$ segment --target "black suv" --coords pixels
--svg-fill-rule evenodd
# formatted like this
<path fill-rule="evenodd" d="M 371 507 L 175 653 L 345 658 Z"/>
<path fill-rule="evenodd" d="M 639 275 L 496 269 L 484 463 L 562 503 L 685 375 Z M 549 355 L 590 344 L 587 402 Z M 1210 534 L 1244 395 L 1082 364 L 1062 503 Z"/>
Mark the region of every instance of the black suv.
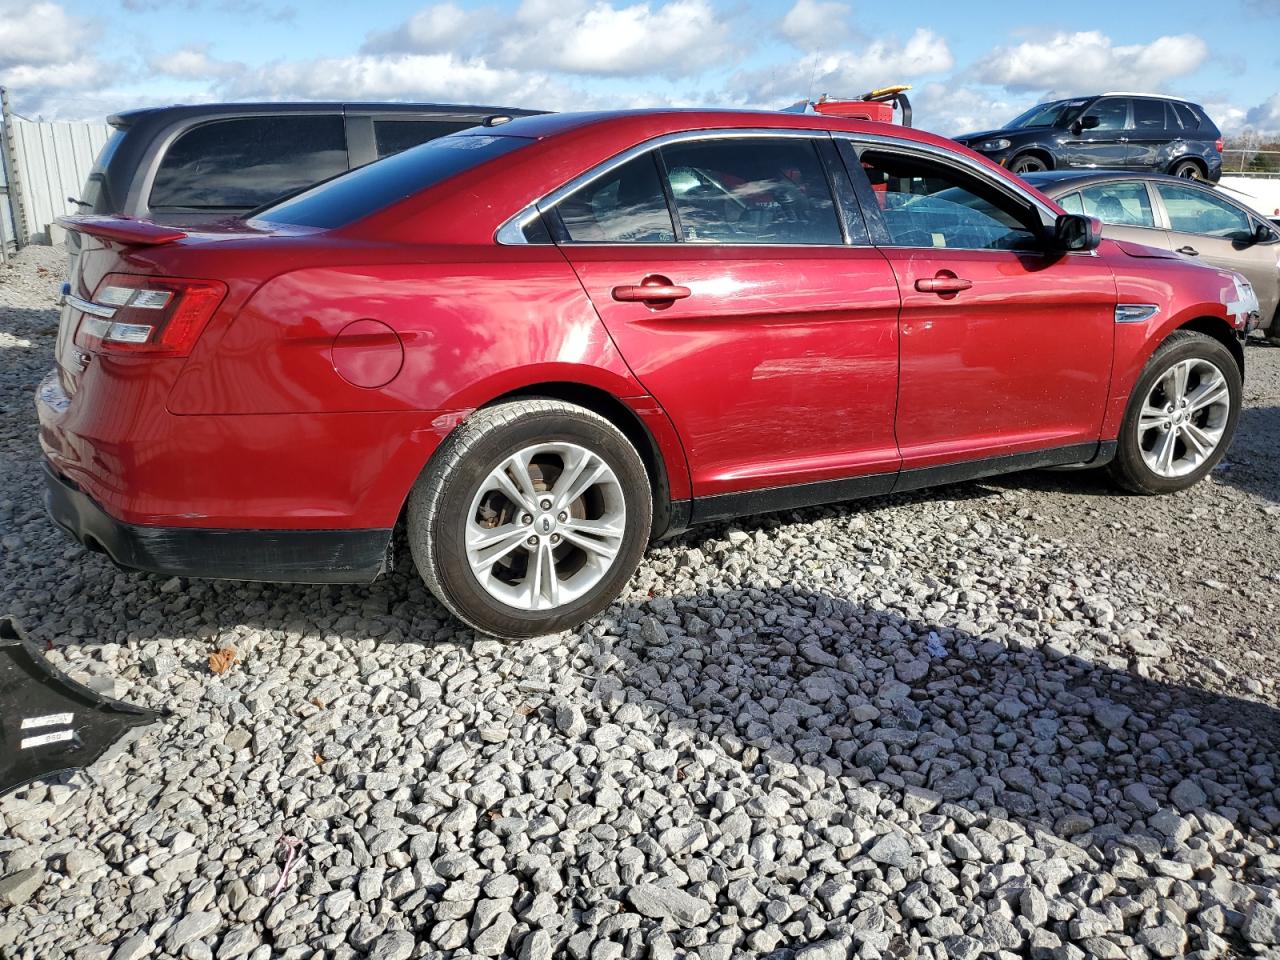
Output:
<path fill-rule="evenodd" d="M 1054 169 L 1122 169 L 1161 172 L 1187 178 L 1217 182 L 1221 175 L 1222 141 L 1220 131 L 1199 105 L 1180 99 L 1147 94 L 1111 93 L 1040 103 L 997 130 L 968 134 L 954 139 L 1019 174 Z"/>
<path fill-rule="evenodd" d="M 80 213 L 119 214 L 172 223 L 194 223 L 236 215 L 335 175 L 446 134 L 488 122 L 542 112 L 498 107 L 389 103 L 246 103 L 187 105 L 129 111 L 108 118 L 115 131 L 100 152 L 79 200 Z"/>

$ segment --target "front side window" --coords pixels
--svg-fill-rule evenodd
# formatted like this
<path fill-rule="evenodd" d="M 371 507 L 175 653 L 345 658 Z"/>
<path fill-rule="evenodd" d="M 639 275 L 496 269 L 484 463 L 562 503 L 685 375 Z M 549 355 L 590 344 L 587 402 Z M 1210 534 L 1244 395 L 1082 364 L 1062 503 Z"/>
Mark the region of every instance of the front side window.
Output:
<path fill-rule="evenodd" d="M 477 126 L 477 122 L 470 120 L 410 119 L 395 118 L 391 119 L 378 119 L 373 122 L 376 151 L 379 158 L 392 155 L 445 135 Z"/>
<path fill-rule="evenodd" d="M 1080 215 L 1084 215 L 1084 207 L 1079 193 L 1072 193 L 1057 199 L 1058 204 L 1068 213 Z"/>
<path fill-rule="evenodd" d="M 1171 229 L 1178 232 L 1236 240 L 1246 240 L 1252 233 L 1252 224 L 1249 216 L 1243 211 L 1231 204 L 1194 188 L 1161 183 L 1158 187 L 1168 215 Z"/>
<path fill-rule="evenodd" d="M 892 246 L 990 250 L 1025 250 L 1038 248 L 1037 235 L 1027 221 L 1031 212 L 997 187 L 942 162 L 913 155 L 867 149 L 860 158 Z"/>
<path fill-rule="evenodd" d="M 169 148 L 158 169 L 148 203 L 155 210 L 248 210 L 347 170 L 348 165 L 343 117 L 335 115 L 241 117 L 203 123 L 180 135 Z"/>
<path fill-rule="evenodd" d="M 808 138 L 726 138 L 677 143 L 662 148 L 662 155 L 683 241 L 704 243 L 791 245 L 839 245 L 844 242 L 830 186 L 814 142 Z"/>
<path fill-rule="evenodd" d="M 1145 184 L 1138 182 L 1118 182 L 1086 187 L 1081 192 L 1085 214 L 1101 219 L 1104 223 L 1142 227 L 1156 227 L 1149 195 Z"/>
<path fill-rule="evenodd" d="M 634 158 L 592 180 L 560 201 L 554 209 L 570 242 L 602 243 L 670 243 L 675 241 L 675 233 L 659 175 L 655 153 L 649 152 Z"/>
<path fill-rule="evenodd" d="M 1164 101 L 1138 98 L 1133 101 L 1134 128 L 1141 132 L 1163 132 L 1166 128 L 1165 105 Z"/>
<path fill-rule="evenodd" d="M 1097 117 L 1098 124 L 1090 129 L 1099 131 L 1122 130 L 1128 127 L 1129 102 L 1125 99 L 1119 98 L 1108 98 L 1097 102 L 1086 111 L 1084 117 Z"/>

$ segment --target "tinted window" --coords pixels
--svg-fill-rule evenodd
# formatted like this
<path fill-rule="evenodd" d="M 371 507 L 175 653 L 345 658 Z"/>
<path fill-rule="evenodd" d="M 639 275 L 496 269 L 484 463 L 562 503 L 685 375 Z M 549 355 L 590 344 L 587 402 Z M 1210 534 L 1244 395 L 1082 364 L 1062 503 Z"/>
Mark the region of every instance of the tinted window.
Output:
<path fill-rule="evenodd" d="M 1084 117 L 1097 117 L 1099 122 L 1093 129 L 1098 130 L 1119 130 L 1126 129 L 1128 125 L 1128 101 L 1120 98 L 1109 98 L 1097 102 L 1086 111 Z"/>
<path fill-rule="evenodd" d="M 1246 239 L 1253 230 L 1250 218 L 1246 213 L 1225 201 L 1194 188 L 1161 183 L 1158 187 L 1168 215 L 1171 229 L 1175 231 L 1231 239 Z"/>
<path fill-rule="evenodd" d="M 1171 103 L 1170 105 L 1183 130 L 1195 130 L 1199 128 L 1200 124 L 1200 120 L 1196 113 L 1188 105 L 1181 103 Z"/>
<path fill-rule="evenodd" d="M 795 138 L 730 139 L 686 142 L 661 149 L 684 241 L 744 244 L 843 244 L 842 236 L 828 180 L 812 140 Z"/>
<path fill-rule="evenodd" d="M 104 214 L 117 212 L 118 206 L 110 194 L 107 170 L 116 151 L 125 137 L 125 130 L 116 128 L 101 149 L 87 177 L 79 198 L 90 206 L 79 208 L 78 212 Z"/>
<path fill-rule="evenodd" d="M 1085 213 L 1090 216 L 1097 217 L 1107 223 L 1130 226 L 1155 227 L 1155 222 L 1149 195 L 1145 184 L 1138 182 L 1125 182 L 1095 185 L 1081 190 Z"/>
<path fill-rule="evenodd" d="M 442 181 L 527 145 L 532 141 L 522 138 L 506 136 L 460 135 L 433 140 L 419 147 L 367 165 L 271 207 L 257 215 L 257 219 L 273 222 L 332 228 L 352 222 Z"/>
<path fill-rule="evenodd" d="M 646 153 L 627 162 L 585 185 L 560 202 L 556 210 L 570 240 L 576 242 L 670 243 L 675 241 L 675 234 L 659 176 L 654 153 Z"/>
<path fill-rule="evenodd" d="M 1024 220 L 1030 212 L 1020 208 L 1017 202 L 994 186 L 942 163 L 913 156 L 868 150 L 860 157 L 893 246 L 971 249 L 1029 249 L 1037 247 L 1036 235 Z"/>
<path fill-rule="evenodd" d="M 477 126 L 477 122 L 470 120 L 462 121 L 410 119 L 380 119 L 373 122 L 376 150 L 379 158 L 391 155 L 445 135 Z"/>
<path fill-rule="evenodd" d="M 1133 99 L 1133 127 L 1140 131 L 1162 132 L 1166 129 L 1165 105 L 1164 101 L 1145 99 Z"/>
<path fill-rule="evenodd" d="M 348 169 L 343 119 L 338 115 L 324 116 L 271 116 L 228 119 L 204 123 L 179 136 L 167 152 L 156 175 L 149 202 L 152 208 L 249 209 Z"/>
<path fill-rule="evenodd" d="M 1007 124 L 1007 128 L 1020 128 L 1061 126 L 1068 122 L 1087 101 L 1079 99 L 1075 100 L 1064 100 L 1038 105 L 1023 113 Z"/>

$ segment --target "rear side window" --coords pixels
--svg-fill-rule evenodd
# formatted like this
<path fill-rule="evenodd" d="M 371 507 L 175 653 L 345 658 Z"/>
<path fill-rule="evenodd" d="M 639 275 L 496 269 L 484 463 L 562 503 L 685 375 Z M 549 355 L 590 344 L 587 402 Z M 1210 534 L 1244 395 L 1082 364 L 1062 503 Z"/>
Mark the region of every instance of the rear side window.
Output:
<path fill-rule="evenodd" d="M 804 244 L 837 245 L 844 243 L 831 189 L 813 140 L 797 138 L 723 139 L 674 144 L 661 149 L 683 239 L 688 242 L 785 245 Z"/>
<path fill-rule="evenodd" d="M 1135 98 L 1133 102 L 1133 127 L 1139 131 L 1160 132 L 1166 130 L 1165 102 L 1157 100 Z"/>
<path fill-rule="evenodd" d="M 1145 183 L 1131 181 L 1102 184 L 1085 188 L 1081 191 L 1085 213 L 1110 224 L 1143 227 L 1155 227 L 1155 222 L 1149 195 Z"/>
<path fill-rule="evenodd" d="M 381 158 L 395 154 L 437 138 L 479 125 L 471 120 L 456 121 L 452 120 L 398 119 L 378 119 L 373 122 L 377 156 Z"/>
<path fill-rule="evenodd" d="M 91 212 L 97 214 L 108 214 L 115 213 L 119 206 L 111 195 L 107 173 L 112 158 L 125 137 L 125 130 L 116 128 L 101 149 L 87 177 L 79 198 L 90 206 L 81 208 L 81 212 Z"/>
<path fill-rule="evenodd" d="M 419 149 L 411 150 L 374 162 L 270 207 L 256 215 L 255 219 L 276 223 L 301 225 L 329 229 L 346 225 L 434 185 L 534 142 L 514 136 L 462 135 L 431 140 Z"/>
<path fill-rule="evenodd" d="M 1186 104 L 1173 102 L 1170 105 L 1179 123 L 1184 130 L 1197 130 L 1200 126 L 1200 120 L 1195 111 Z"/>
<path fill-rule="evenodd" d="M 659 176 L 654 153 L 645 153 L 611 170 L 575 191 L 559 203 L 555 208 L 568 239 L 573 242 L 598 243 L 673 243 L 675 234 Z"/>
<path fill-rule="evenodd" d="M 247 210 L 345 171 L 348 166 L 344 124 L 340 115 L 315 116 L 271 116 L 232 118 L 202 124 L 180 135 L 170 146 L 157 171 L 149 202 L 151 209 Z"/>

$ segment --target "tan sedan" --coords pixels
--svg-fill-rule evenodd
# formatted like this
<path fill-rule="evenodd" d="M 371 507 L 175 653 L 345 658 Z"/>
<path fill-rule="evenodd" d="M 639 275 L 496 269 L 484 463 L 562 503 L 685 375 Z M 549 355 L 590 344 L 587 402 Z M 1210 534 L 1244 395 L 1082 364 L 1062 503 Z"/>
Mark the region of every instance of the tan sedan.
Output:
<path fill-rule="evenodd" d="M 1209 185 L 1163 175 L 1132 174 L 1116 171 L 1052 171 L 1027 175 L 1023 178 L 1071 212 L 1097 217 L 1106 224 L 1103 235 L 1170 250 L 1212 265 L 1238 271 L 1252 283 L 1258 298 L 1263 318 L 1262 333 L 1273 342 L 1280 343 L 1280 230 L 1266 218 Z"/>

